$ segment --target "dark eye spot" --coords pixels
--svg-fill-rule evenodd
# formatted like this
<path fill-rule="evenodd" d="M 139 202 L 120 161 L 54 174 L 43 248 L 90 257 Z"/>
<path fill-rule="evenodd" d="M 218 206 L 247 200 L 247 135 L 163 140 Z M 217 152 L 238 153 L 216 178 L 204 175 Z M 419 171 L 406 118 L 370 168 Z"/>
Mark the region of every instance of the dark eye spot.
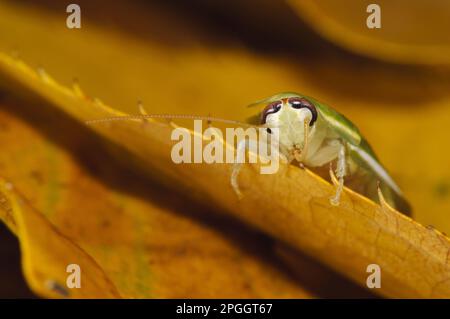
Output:
<path fill-rule="evenodd" d="M 310 126 L 312 126 L 317 119 L 317 112 L 316 108 L 311 102 L 304 98 L 300 98 L 294 97 L 295 98 L 290 98 L 288 101 L 292 108 L 297 109 L 305 108 L 309 109 L 312 115 L 312 118 L 310 122 Z"/>
<path fill-rule="evenodd" d="M 281 101 L 276 101 L 266 106 L 262 113 L 261 120 L 261 124 L 265 124 L 268 115 L 276 113 L 281 109 L 282 103 Z"/>
<path fill-rule="evenodd" d="M 272 134 L 272 132 L 270 128 L 268 128 L 266 129 L 267 133 Z"/>

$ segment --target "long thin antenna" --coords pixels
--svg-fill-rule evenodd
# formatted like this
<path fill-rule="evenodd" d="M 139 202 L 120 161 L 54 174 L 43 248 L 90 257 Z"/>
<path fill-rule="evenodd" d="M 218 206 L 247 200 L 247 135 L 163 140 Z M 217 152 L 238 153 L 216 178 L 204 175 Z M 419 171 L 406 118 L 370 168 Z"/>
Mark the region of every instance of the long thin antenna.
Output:
<path fill-rule="evenodd" d="M 92 124 L 110 122 L 112 121 L 135 120 L 154 118 L 175 119 L 195 119 L 208 121 L 213 122 L 218 122 L 228 124 L 232 124 L 244 126 L 249 127 L 261 127 L 254 125 L 250 124 L 233 120 L 230 120 L 213 117 L 207 116 L 200 116 L 181 114 L 143 114 L 139 115 L 132 115 L 109 117 L 104 118 L 89 120 L 84 123 L 89 125 Z"/>

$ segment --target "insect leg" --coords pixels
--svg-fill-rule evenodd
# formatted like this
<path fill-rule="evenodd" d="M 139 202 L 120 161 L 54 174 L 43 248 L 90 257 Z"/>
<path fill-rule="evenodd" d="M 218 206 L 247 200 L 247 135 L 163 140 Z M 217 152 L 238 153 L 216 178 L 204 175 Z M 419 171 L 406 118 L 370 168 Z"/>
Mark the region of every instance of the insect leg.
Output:
<path fill-rule="evenodd" d="M 301 151 L 300 158 L 299 163 L 300 161 L 301 166 L 303 166 L 303 162 L 306 158 L 308 150 L 309 142 L 308 144 L 309 136 L 309 123 L 305 118 L 304 125 L 304 143 L 303 147 Z"/>
<path fill-rule="evenodd" d="M 247 151 L 252 151 L 256 154 L 258 150 L 257 142 L 251 141 L 244 139 L 239 142 L 237 148 L 237 152 L 236 159 L 233 164 L 231 174 L 230 183 L 234 191 L 240 200 L 241 199 L 244 198 L 239 186 L 238 179 L 239 173 L 242 167 L 242 164 L 245 163 L 245 156 Z M 279 157 L 280 161 L 285 164 L 291 163 L 292 159 L 285 156 L 282 151 L 278 150 L 277 148 L 272 145 L 271 149 L 271 153 L 275 156 Z M 285 166 L 288 168 L 288 165 Z"/>
<path fill-rule="evenodd" d="M 243 160 L 242 162 L 236 159 L 242 158 L 245 159 L 245 154 L 248 148 L 248 144 L 246 139 L 242 139 L 238 144 L 237 149 L 237 155 L 232 167 L 232 171 L 230 181 L 232 187 L 239 199 L 242 199 L 243 196 L 238 183 L 238 176 L 243 163 Z"/>
<path fill-rule="evenodd" d="M 338 182 L 336 185 L 336 189 L 335 196 L 331 198 L 330 199 L 330 203 L 335 206 L 339 205 L 341 195 L 344 185 L 344 178 L 347 172 L 345 147 L 344 145 L 341 145 L 340 149 L 339 149 L 336 172 L 336 176 L 338 180 Z"/>

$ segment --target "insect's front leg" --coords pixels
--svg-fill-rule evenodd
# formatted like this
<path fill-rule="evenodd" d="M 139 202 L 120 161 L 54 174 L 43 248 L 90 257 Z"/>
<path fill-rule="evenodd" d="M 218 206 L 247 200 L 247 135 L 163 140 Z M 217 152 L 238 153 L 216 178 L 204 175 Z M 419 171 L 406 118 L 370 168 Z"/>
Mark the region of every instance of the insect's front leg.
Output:
<path fill-rule="evenodd" d="M 338 154 L 337 167 L 335 171 L 336 177 L 339 183 L 335 184 L 336 190 L 334 197 L 330 198 L 330 203 L 335 206 L 339 205 L 341 194 L 343 190 L 344 184 L 344 178 L 347 172 L 346 153 L 344 144 L 341 144 Z"/>
<path fill-rule="evenodd" d="M 230 180 L 231 186 L 239 199 L 243 198 L 242 197 L 242 193 L 240 187 L 239 189 L 239 184 L 237 180 L 240 171 L 242 166 L 242 163 L 237 162 L 239 161 L 234 161 L 233 166 L 231 172 L 231 178 Z M 241 156 L 245 156 L 245 153 L 247 148 L 247 144 L 245 140 L 241 140 L 243 141 L 240 141 L 237 148 L 237 152 L 238 156 L 236 157 L 239 157 L 239 153 L 241 153 Z"/>
<path fill-rule="evenodd" d="M 243 164 L 245 161 L 245 156 L 247 151 L 253 151 L 257 154 L 257 145 L 254 141 L 249 143 L 249 141 L 245 139 L 239 142 L 237 148 L 237 155 L 232 167 L 232 171 L 230 181 L 232 187 L 239 199 L 243 199 L 243 195 L 240 189 L 238 181 L 238 177 Z M 290 163 L 291 159 L 289 159 L 281 152 L 277 148 L 272 146 L 271 151 L 274 155 L 279 157 L 280 161 L 286 164 Z"/>
<path fill-rule="evenodd" d="M 245 138 L 238 143 L 238 145 L 236 151 L 237 151 L 237 155 L 232 167 L 232 170 L 230 182 L 233 189 L 240 200 L 243 196 L 238 183 L 238 176 L 244 161 L 240 161 L 237 159 L 241 158 L 245 159 L 245 155 L 248 148 L 249 147 L 248 142 Z"/>

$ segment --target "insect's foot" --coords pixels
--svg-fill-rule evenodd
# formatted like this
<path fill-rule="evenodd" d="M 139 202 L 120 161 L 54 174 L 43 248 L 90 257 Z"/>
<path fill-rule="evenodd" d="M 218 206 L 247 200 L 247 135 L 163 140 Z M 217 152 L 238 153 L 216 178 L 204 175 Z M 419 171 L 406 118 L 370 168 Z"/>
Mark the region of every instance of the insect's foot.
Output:
<path fill-rule="evenodd" d="M 336 195 L 335 196 L 330 198 L 329 200 L 331 205 L 335 206 L 339 206 L 340 202 L 340 194 L 336 193 Z"/>
<path fill-rule="evenodd" d="M 237 183 L 233 183 L 233 182 L 232 180 L 231 184 L 234 191 L 239 200 L 243 199 L 244 196 L 243 195 L 240 189 L 238 184 Z"/>
<path fill-rule="evenodd" d="M 380 186 L 380 182 L 378 180 L 377 187 L 377 192 L 380 205 L 382 209 L 388 211 L 393 212 L 391 211 L 396 211 L 386 200 L 381 190 Z"/>
<path fill-rule="evenodd" d="M 241 165 L 241 164 L 238 163 L 233 165 L 232 173 L 231 174 L 230 183 L 233 189 L 239 200 L 243 199 L 243 195 L 240 189 L 238 181 L 238 177 Z"/>
<path fill-rule="evenodd" d="M 335 194 L 334 196 L 330 198 L 330 204 L 334 206 L 339 206 L 340 200 L 344 185 L 344 180 L 342 176 L 338 178 L 335 174 L 332 168 L 331 163 L 329 172 L 330 176 L 332 182 L 335 187 Z"/>

